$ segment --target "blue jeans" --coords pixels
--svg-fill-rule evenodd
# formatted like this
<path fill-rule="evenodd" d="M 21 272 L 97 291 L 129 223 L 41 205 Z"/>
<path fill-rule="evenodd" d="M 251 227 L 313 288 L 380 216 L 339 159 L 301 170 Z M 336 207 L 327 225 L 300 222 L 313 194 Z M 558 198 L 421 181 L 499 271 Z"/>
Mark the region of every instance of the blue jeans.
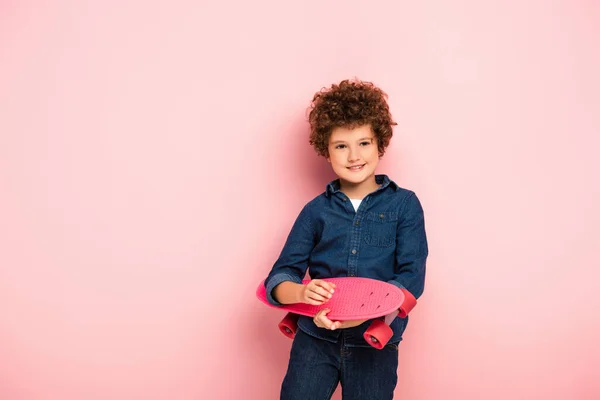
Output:
<path fill-rule="evenodd" d="M 282 384 L 280 400 L 329 400 L 340 382 L 341 383 L 343 400 L 382 400 L 393 399 L 393 393 L 397 383 L 398 351 L 398 344 L 389 344 L 380 350 L 369 347 L 349 347 L 344 342 L 345 336 L 343 330 L 338 343 L 322 340 L 309 335 L 298 329 L 292 345 L 288 369 Z"/>

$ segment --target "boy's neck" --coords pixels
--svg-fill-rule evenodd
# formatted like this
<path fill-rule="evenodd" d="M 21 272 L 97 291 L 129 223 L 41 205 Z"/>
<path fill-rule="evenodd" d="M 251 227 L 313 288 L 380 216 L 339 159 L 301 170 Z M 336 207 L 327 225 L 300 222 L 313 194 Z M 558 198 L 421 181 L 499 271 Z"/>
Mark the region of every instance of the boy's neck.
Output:
<path fill-rule="evenodd" d="M 366 181 L 356 184 L 351 183 L 340 179 L 340 190 L 347 196 L 352 199 L 362 199 L 369 194 L 375 191 L 379 186 L 376 181 L 374 174 L 371 178 Z"/>

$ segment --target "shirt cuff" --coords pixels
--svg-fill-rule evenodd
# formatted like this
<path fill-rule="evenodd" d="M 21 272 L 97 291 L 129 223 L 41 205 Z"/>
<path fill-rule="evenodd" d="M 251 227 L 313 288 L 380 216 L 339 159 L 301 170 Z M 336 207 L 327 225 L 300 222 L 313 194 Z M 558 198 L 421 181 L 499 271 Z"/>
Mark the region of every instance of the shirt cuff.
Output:
<path fill-rule="evenodd" d="M 283 304 L 277 301 L 273 296 L 272 292 L 275 287 L 281 283 L 287 281 L 291 281 L 295 283 L 302 284 L 302 279 L 296 276 L 290 274 L 284 273 L 280 273 L 273 276 L 266 284 L 266 290 L 267 300 L 273 305 L 278 306 L 282 306 Z"/>

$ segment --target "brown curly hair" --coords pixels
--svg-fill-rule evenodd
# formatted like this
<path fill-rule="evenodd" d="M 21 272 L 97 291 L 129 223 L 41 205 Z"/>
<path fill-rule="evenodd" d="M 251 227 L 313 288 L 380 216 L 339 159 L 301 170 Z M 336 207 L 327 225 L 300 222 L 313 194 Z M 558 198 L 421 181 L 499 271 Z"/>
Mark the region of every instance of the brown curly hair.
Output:
<path fill-rule="evenodd" d="M 377 140 L 379 155 L 383 156 L 393 134 L 393 126 L 398 124 L 392 120 L 392 118 L 387 101 L 387 94 L 370 82 L 366 82 L 358 80 L 344 80 L 338 84 L 333 84 L 330 89 L 323 88 L 314 95 L 309 112 L 310 136 L 309 142 L 320 156 L 327 157 L 329 140 L 332 130 L 337 127 L 342 127 L 351 129 L 365 125 L 370 124 Z"/>

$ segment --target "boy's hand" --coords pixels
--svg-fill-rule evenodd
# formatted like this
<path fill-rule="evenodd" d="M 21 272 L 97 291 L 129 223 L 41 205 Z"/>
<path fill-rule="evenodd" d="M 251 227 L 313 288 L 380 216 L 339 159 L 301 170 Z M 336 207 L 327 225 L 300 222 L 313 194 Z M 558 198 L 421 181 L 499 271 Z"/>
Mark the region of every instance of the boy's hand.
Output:
<path fill-rule="evenodd" d="M 333 330 L 338 329 L 342 329 L 351 328 L 360 325 L 368 320 L 342 321 L 331 321 L 326 315 L 331 311 L 328 309 L 323 309 L 317 313 L 313 320 L 318 327 Z"/>
<path fill-rule="evenodd" d="M 314 305 L 320 305 L 328 301 L 331 297 L 334 292 L 335 284 L 331 283 L 318 279 L 313 279 L 307 284 L 302 288 L 300 295 L 300 301 L 307 304 Z"/>

